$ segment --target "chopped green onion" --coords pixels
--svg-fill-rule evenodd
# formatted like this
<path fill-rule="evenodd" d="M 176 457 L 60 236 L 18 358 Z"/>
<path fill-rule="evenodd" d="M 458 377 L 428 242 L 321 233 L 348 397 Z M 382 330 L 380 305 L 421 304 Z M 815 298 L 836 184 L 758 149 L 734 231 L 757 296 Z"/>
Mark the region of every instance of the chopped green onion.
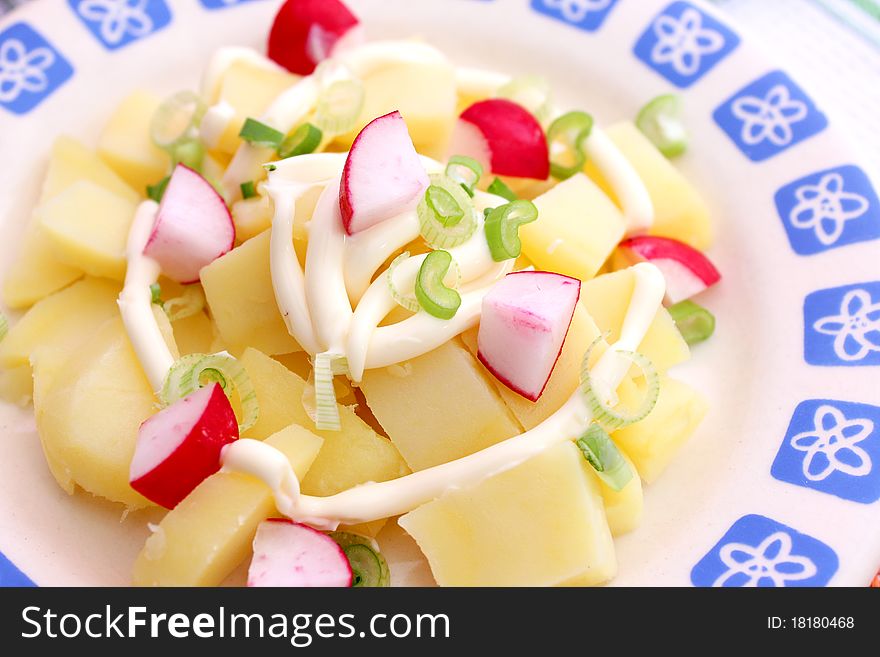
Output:
<path fill-rule="evenodd" d="M 198 129 L 207 108 L 199 95 L 190 91 L 182 91 L 171 96 L 161 103 L 152 118 L 149 131 L 151 140 L 160 148 L 170 152 L 183 142 L 191 141 L 198 138 Z"/>
<path fill-rule="evenodd" d="M 268 172 L 272 172 L 276 170 L 277 168 L 276 164 L 269 163 L 267 164 L 262 165 L 264 169 Z"/>
<path fill-rule="evenodd" d="M 391 262 L 386 273 L 386 278 L 389 291 L 392 298 L 398 305 L 411 312 L 418 312 L 420 305 L 414 294 L 410 295 L 402 293 L 394 282 L 394 275 L 395 271 L 399 265 L 410 257 L 409 252 L 403 252 Z"/>
<path fill-rule="evenodd" d="M 253 180 L 241 183 L 240 187 L 243 199 L 249 199 L 257 196 L 256 188 L 255 184 Z"/>
<path fill-rule="evenodd" d="M 593 122 L 592 116 L 582 111 L 571 111 L 555 119 L 548 129 L 547 136 L 551 159 L 551 175 L 560 180 L 565 180 L 583 169 L 587 158 L 584 149 L 584 142 L 589 136 L 592 130 Z M 560 150 L 564 155 L 564 162 L 556 158 Z"/>
<path fill-rule="evenodd" d="M 591 355 L 595 347 L 604 337 L 599 336 L 591 345 L 583 357 L 580 374 L 580 385 L 582 393 L 595 421 L 600 424 L 608 431 L 614 431 L 644 419 L 654 409 L 660 392 L 659 374 L 651 361 L 642 354 L 629 351 L 616 351 L 617 356 L 633 363 L 642 371 L 646 384 L 646 391 L 641 404 L 633 411 L 610 408 L 605 398 L 606 391 L 596 389 L 591 373 L 590 365 Z"/>
<path fill-rule="evenodd" d="M 197 139 L 192 139 L 178 144 L 170 151 L 172 158 L 172 166 L 182 164 L 194 170 L 201 172 L 205 154 L 205 148 L 201 141 Z"/>
<path fill-rule="evenodd" d="M 253 118 L 247 118 L 239 133 L 239 137 L 254 146 L 278 149 L 284 139 L 284 134 L 277 130 Z"/>
<path fill-rule="evenodd" d="M 247 372 L 238 360 L 226 354 L 190 354 L 179 359 L 169 371 L 159 395 L 160 404 L 163 408 L 190 394 L 205 385 L 215 382 L 220 384 L 229 399 L 234 391 L 238 393 L 242 414 L 239 430 L 243 432 L 254 426 L 259 416 L 259 405 L 253 385 Z"/>
<path fill-rule="evenodd" d="M 8 333 L 9 328 L 8 319 L 4 313 L 0 312 L 0 342 L 4 339 Z"/>
<path fill-rule="evenodd" d="M 297 128 L 294 132 L 285 138 L 278 149 L 279 156 L 283 159 L 312 153 L 320 146 L 323 136 L 322 131 L 318 128 L 310 123 L 305 123 Z"/>
<path fill-rule="evenodd" d="M 676 94 L 666 94 L 657 97 L 648 102 L 639 112 L 636 119 L 636 127 L 668 158 L 673 158 L 682 154 L 686 151 L 688 143 L 688 137 L 682 117 L 683 110 L 681 97 Z"/>
<path fill-rule="evenodd" d="M 456 155 L 449 158 L 445 172 L 448 177 L 461 185 L 471 198 L 474 196 L 474 190 L 483 174 L 483 167 L 475 159 L 465 156 Z"/>
<path fill-rule="evenodd" d="M 716 321 L 714 315 L 703 307 L 689 300 L 685 300 L 671 306 L 668 310 L 678 329 L 689 346 L 705 341 L 713 335 Z"/>
<path fill-rule="evenodd" d="M 154 283 L 150 285 L 151 297 L 151 303 L 162 306 L 163 304 L 161 297 L 162 290 L 161 289 L 161 285 L 158 283 Z"/>
<path fill-rule="evenodd" d="M 552 110 L 552 99 L 551 88 L 547 80 L 539 76 L 528 75 L 515 78 L 497 90 L 497 96 L 517 103 L 533 114 L 538 121 L 542 123 L 548 119 Z"/>
<path fill-rule="evenodd" d="M 366 537 L 347 532 L 331 532 L 327 534 L 340 546 L 348 559 L 352 569 L 353 576 L 352 587 L 388 587 L 390 583 L 390 571 L 386 561 L 380 552 L 376 542 Z"/>
<path fill-rule="evenodd" d="M 170 176 L 167 176 L 154 185 L 147 185 L 146 192 L 148 198 L 158 203 L 160 203 L 164 195 L 164 193 L 170 180 Z"/>
<path fill-rule="evenodd" d="M 318 430 L 341 431 L 341 425 L 334 384 L 334 371 L 333 360 L 340 360 L 340 355 L 329 352 L 323 352 L 316 355 L 313 364 L 315 395 L 315 425 Z"/>
<path fill-rule="evenodd" d="M 327 86 L 321 93 L 315 110 L 314 123 L 322 132 L 332 135 L 344 134 L 355 127 L 364 105 L 365 91 L 362 82 L 353 78 L 348 79 L 338 79 Z"/>
<path fill-rule="evenodd" d="M 453 262 L 453 258 L 448 251 L 436 250 L 427 254 L 421 266 L 416 279 L 415 288 L 415 295 L 421 306 L 428 314 L 441 319 L 448 320 L 455 316 L 461 304 L 461 297 L 456 290 L 445 285 L 444 280 Z"/>
<path fill-rule="evenodd" d="M 503 198 L 509 201 L 513 201 L 517 200 L 517 196 L 509 186 L 505 182 L 496 176 L 487 189 L 487 192 Z"/>
<path fill-rule="evenodd" d="M 594 469 L 599 478 L 614 491 L 621 491 L 633 477 L 632 469 L 606 431 L 599 424 L 592 424 L 584 434 L 576 440 L 576 444 L 585 458 Z"/>
<path fill-rule="evenodd" d="M 205 308 L 206 300 L 204 293 L 200 285 L 189 285 L 185 286 L 181 296 L 172 298 L 164 302 L 163 307 L 170 321 L 173 322 L 187 318 L 200 312 Z"/>
<path fill-rule="evenodd" d="M 440 249 L 451 248 L 463 243 L 472 236 L 478 225 L 477 215 L 472 200 L 465 191 L 462 186 L 444 174 L 434 174 L 430 177 L 431 183 L 417 206 L 417 213 L 420 223 L 420 234 L 431 247 Z"/>
<path fill-rule="evenodd" d="M 485 209 L 486 217 L 484 227 L 486 237 L 493 260 L 499 262 L 519 257 L 521 250 L 521 243 L 518 232 L 520 226 L 536 221 L 538 217 L 538 210 L 532 202 L 527 200 L 516 200 L 498 207 Z"/>

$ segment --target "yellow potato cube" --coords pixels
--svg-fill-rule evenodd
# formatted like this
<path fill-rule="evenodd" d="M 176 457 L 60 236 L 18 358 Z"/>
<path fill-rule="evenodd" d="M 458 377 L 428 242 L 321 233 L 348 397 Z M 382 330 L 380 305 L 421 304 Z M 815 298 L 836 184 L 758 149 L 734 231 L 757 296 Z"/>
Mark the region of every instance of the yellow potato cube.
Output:
<path fill-rule="evenodd" d="M 238 201 L 232 205 L 231 212 L 236 233 L 236 239 L 238 243 L 243 243 L 262 233 L 271 227 L 273 215 L 273 207 L 270 200 L 267 196 L 258 196 Z"/>
<path fill-rule="evenodd" d="M 583 284 L 580 299 L 601 331 L 610 333 L 609 342 L 615 342 L 619 337 L 635 284 L 635 276 L 631 270 L 622 270 L 600 276 Z M 660 308 L 645 337 L 637 350 L 650 359 L 659 372 L 664 372 L 671 367 L 690 358 L 689 349 L 668 312 L 665 308 Z"/>
<path fill-rule="evenodd" d="M 61 136 L 53 144 L 48 170 L 43 185 L 40 202 L 44 202 L 56 196 L 77 182 L 89 181 L 105 189 L 134 203 L 138 202 L 142 195 L 142 190 L 135 190 L 101 159 L 96 152 L 70 137 Z"/>
<path fill-rule="evenodd" d="M 630 458 L 621 450 L 625 459 L 632 469 L 633 477 L 620 491 L 616 491 L 602 481 L 594 474 L 598 480 L 609 528 L 613 536 L 619 536 L 631 532 L 639 526 L 642 517 L 644 500 L 641 480 L 638 471 Z"/>
<path fill-rule="evenodd" d="M 336 142 L 347 149 L 364 126 L 377 117 L 399 110 L 405 120 L 414 144 L 419 152 L 437 158 L 445 157 L 445 152 L 456 116 L 455 111 L 457 100 L 454 69 L 450 64 L 440 63 L 436 64 L 404 64 L 385 67 L 375 71 L 364 77 L 365 102 L 356 126 L 348 133 L 338 138 Z"/>
<path fill-rule="evenodd" d="M 645 419 L 615 432 L 612 436 L 615 442 L 630 456 L 643 480 L 648 483 L 655 481 L 665 469 L 676 452 L 694 432 L 708 410 L 708 402 L 697 390 L 682 382 L 665 376 L 661 378 L 659 398 L 655 407 Z"/>
<path fill-rule="evenodd" d="M 455 339 L 432 351 L 400 365 L 366 371 L 360 386 L 371 410 L 412 469 L 421 470 L 468 455 L 520 433 L 522 429 L 487 378 L 477 360 Z"/>
<path fill-rule="evenodd" d="M 538 220 L 521 227 L 519 232 L 524 255 L 540 269 L 562 273 L 585 281 L 592 278 L 611 254 L 624 235 L 625 223 L 620 211 L 596 185 L 583 174 L 576 174 L 534 199 L 538 212 Z"/>
<path fill-rule="evenodd" d="M 41 228 L 51 244 L 54 253 L 60 261 L 83 270 L 88 274 L 124 281 L 126 266 L 125 251 L 129 230 L 136 208 L 135 203 L 87 180 L 75 183 L 39 207 L 37 213 Z"/>
<path fill-rule="evenodd" d="M 0 368 L 0 399 L 20 406 L 25 407 L 31 402 L 33 394 L 33 373 L 30 364 L 16 366 L 11 368 Z"/>
<path fill-rule="evenodd" d="M 49 240 L 35 221 L 28 227 L 20 245 L 18 258 L 3 281 L 3 302 L 13 308 L 22 308 L 30 306 L 51 294 L 69 285 L 84 275 L 82 270 L 63 263 L 57 260 Z"/>
<path fill-rule="evenodd" d="M 213 323 L 203 311 L 188 317 L 172 322 L 174 339 L 181 355 L 197 353 L 214 353 L 213 346 L 216 339 L 216 333 Z"/>
<path fill-rule="evenodd" d="M 167 514 L 147 541 L 134 565 L 133 584 L 137 586 L 217 586 L 252 553 L 252 542 L 259 523 L 276 514 L 272 492 L 264 483 L 248 475 L 220 472 L 206 479 L 172 510 Z M 322 444 L 321 438 L 294 424 L 267 438 L 266 442 L 284 453 L 300 479 L 306 474 Z"/>
<path fill-rule="evenodd" d="M 147 186 L 154 184 L 166 176 L 170 168 L 170 159 L 167 153 L 158 148 L 150 139 L 150 123 L 155 112 L 162 100 L 147 91 L 135 91 L 124 99 L 118 106 L 106 124 L 100 137 L 98 147 L 99 154 L 115 171 L 139 193 L 143 193 Z"/>
<path fill-rule="evenodd" d="M 306 382 L 277 361 L 250 347 L 242 355 L 240 361 L 248 373 L 254 386 L 260 407 L 260 416 L 256 425 L 246 433 L 248 437 L 262 439 L 288 425 L 297 424 L 308 428 L 324 439 L 324 445 L 302 484 L 303 493 L 322 496 L 331 495 L 366 481 L 383 481 L 400 477 L 409 472 L 403 459 L 390 441 L 374 432 L 350 407 L 339 406 L 341 428 L 340 432 L 314 430 L 314 424 L 301 404 Z"/>
<path fill-rule="evenodd" d="M 296 341 L 290 336 L 276 302 L 271 280 L 269 253 L 270 249 L 270 231 L 265 232 L 237 247 L 201 270 L 201 280 L 210 310 L 221 338 L 230 350 L 237 353 L 249 346 L 270 355 L 288 353 L 302 350 Z"/>
<path fill-rule="evenodd" d="M 672 163 L 630 122 L 621 122 L 607 128 L 606 133 L 633 166 L 646 186 L 654 207 L 655 219 L 651 234 L 673 238 L 689 244 L 698 250 L 705 250 L 712 245 L 713 233 L 708 207 L 700 194 Z M 614 199 L 614 194 L 594 163 L 588 162 L 586 172 Z"/>
<path fill-rule="evenodd" d="M 401 517 L 398 522 L 417 542 L 427 558 L 436 581 L 442 586 L 541 586 L 602 584 L 616 574 L 616 557 L 597 478 L 586 470 L 589 466 L 573 443 L 565 442 L 508 471 L 485 480 L 475 486 L 453 491 Z"/>

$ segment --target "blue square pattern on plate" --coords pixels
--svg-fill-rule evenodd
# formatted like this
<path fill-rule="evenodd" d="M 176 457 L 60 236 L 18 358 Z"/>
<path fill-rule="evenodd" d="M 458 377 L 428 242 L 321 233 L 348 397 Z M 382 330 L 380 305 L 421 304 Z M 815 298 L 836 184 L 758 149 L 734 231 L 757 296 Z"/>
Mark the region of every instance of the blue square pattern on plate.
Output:
<path fill-rule="evenodd" d="M 77 16 L 100 42 L 109 50 L 118 49 L 152 34 L 167 26 L 171 21 L 171 13 L 165 0 L 68 0 L 69 5 Z"/>
<path fill-rule="evenodd" d="M 820 541 L 773 520 L 759 515 L 748 515 L 737 520 L 721 539 L 691 570 L 691 581 L 697 587 L 766 587 L 825 586 L 838 569 L 839 562 L 836 554 L 832 549 Z"/>
<path fill-rule="evenodd" d="M 256 0 L 200 0 L 201 4 L 208 9 L 223 9 L 240 5 L 255 1 Z"/>
<path fill-rule="evenodd" d="M 35 586 L 34 582 L 29 578 L 13 564 L 0 552 L 0 587 L 31 587 Z"/>
<path fill-rule="evenodd" d="M 831 494 L 844 499 L 867 504 L 880 500 L 880 408 L 872 405 L 832 400 L 808 400 L 799 404 L 794 413 L 788 431 L 771 468 L 771 475 L 779 480 Z"/>
<path fill-rule="evenodd" d="M 600 28 L 618 0 L 531 0 L 531 5 L 534 11 L 548 16 L 585 31 L 594 32 Z"/>
<path fill-rule="evenodd" d="M 751 161 L 763 161 L 820 132 L 828 125 L 827 119 L 800 87 L 785 72 L 777 70 L 762 76 L 739 91 L 717 108 L 713 115 L 716 122 Z"/>
<path fill-rule="evenodd" d="M 823 366 L 880 366 L 880 282 L 867 282 L 816 291 L 807 296 L 804 305 L 804 357 L 809 364 Z"/>
<path fill-rule="evenodd" d="M 740 38 L 728 27 L 688 2 L 679 1 L 671 4 L 653 19 L 634 46 L 634 53 L 637 58 L 678 87 L 685 88 L 692 85 L 738 46 Z"/>
<path fill-rule="evenodd" d="M 811 255 L 850 244 L 880 238 L 880 202 L 866 174 L 857 166 L 847 165 L 821 171 L 799 179 L 781 188 L 775 195 L 776 206 L 794 251 L 802 255 Z"/>
<path fill-rule="evenodd" d="M 0 106 L 16 114 L 25 114 L 37 106 L 73 75 L 73 69 L 69 62 L 42 36 L 28 24 L 19 22 L 0 32 Z"/>

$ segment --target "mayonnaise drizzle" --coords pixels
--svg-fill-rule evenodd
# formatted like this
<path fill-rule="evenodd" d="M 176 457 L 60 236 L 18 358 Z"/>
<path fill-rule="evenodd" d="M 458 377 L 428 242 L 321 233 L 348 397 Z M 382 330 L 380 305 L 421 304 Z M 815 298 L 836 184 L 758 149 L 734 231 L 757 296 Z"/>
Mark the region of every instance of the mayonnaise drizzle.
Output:
<path fill-rule="evenodd" d="M 118 305 L 127 334 L 144 371 L 154 391 L 158 392 L 175 360 L 167 345 L 153 314 L 150 286 L 158 280 L 160 268 L 158 263 L 144 254 L 144 249 L 151 235 L 159 205 L 153 201 L 145 200 L 138 207 L 129 232 L 126 252 L 127 266 L 124 287 L 118 299 Z"/>
<path fill-rule="evenodd" d="M 225 446 L 222 455 L 223 470 L 250 474 L 263 480 L 273 491 L 278 511 L 290 518 L 322 530 L 335 530 L 339 524 L 353 524 L 372 521 L 403 514 L 454 489 L 472 486 L 487 478 L 515 467 L 547 449 L 577 436 L 585 431 L 592 419 L 580 391 L 576 391 L 559 410 L 533 429 L 465 457 L 386 482 L 363 484 L 329 497 L 302 496 L 296 475 L 282 452 L 262 442 L 244 439 Z M 601 378 L 615 390 L 627 373 L 629 362 L 619 357 L 619 352 L 636 350 L 648 330 L 665 294 L 665 283 L 661 273 L 652 264 L 642 263 L 633 268 L 635 279 L 633 297 L 627 312 L 619 340 L 606 350 L 591 372 Z"/>

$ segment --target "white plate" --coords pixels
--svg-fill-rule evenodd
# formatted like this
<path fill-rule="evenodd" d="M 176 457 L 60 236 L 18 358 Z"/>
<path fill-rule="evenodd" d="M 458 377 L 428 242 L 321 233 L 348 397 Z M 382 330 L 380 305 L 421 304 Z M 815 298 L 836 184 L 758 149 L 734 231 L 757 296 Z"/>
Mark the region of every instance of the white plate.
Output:
<path fill-rule="evenodd" d="M 618 540 L 619 585 L 743 584 L 756 581 L 748 566 L 766 569 L 761 584 L 866 585 L 880 561 L 880 392 L 880 288 L 876 240 L 880 235 L 880 204 L 861 173 L 857 156 L 840 138 L 832 117 L 825 118 L 785 76 L 764 77 L 777 68 L 723 17 L 702 4 L 643 0 L 350 0 L 373 37 L 422 34 L 462 64 L 486 66 L 516 74 L 541 73 L 551 80 L 562 105 L 588 109 L 601 123 L 631 117 L 648 98 L 677 89 L 685 96 L 692 147 L 679 164 L 711 203 L 718 239 L 711 254 L 726 278 L 700 300 L 717 314 L 718 331 L 677 374 L 703 389 L 713 404 L 708 417 L 659 482 L 647 488 L 642 528 Z M 52 139 L 63 132 L 91 142 L 117 101 L 133 89 L 144 86 L 161 93 L 195 87 L 209 55 L 218 45 L 262 45 L 278 1 L 148 0 L 154 32 L 108 49 L 76 13 L 77 1 L 37 0 L 0 21 L 0 141 L 0 213 L 4 234 L 0 262 L 8 266 L 37 193 Z M 31 412 L 7 406 L 0 408 L 3 454 L 0 464 L 0 550 L 35 582 L 46 585 L 127 585 L 133 558 L 144 542 L 149 511 L 120 520 L 121 509 L 78 494 L 70 498 L 57 488 L 43 462 Z M 398 538 L 388 549 L 397 582 L 422 583 L 430 578 L 412 544 Z M 21 46 L 38 71 L 27 86 L 12 70 Z M 48 66 L 47 57 L 34 38 L 45 39 L 57 50 Z M 736 113 L 717 109 L 733 96 L 753 98 L 736 103 Z M 15 582 L 16 570 L 0 564 L 0 581 Z M 105 12 L 124 2 L 89 0 Z M 817 416 L 824 424 L 824 444 L 814 429 Z M 118 39 L 106 20 L 104 39 Z M 33 100 L 41 101 L 28 113 L 18 113 Z M 43 78 L 45 72 L 48 91 L 35 93 Z M 814 200 L 817 193 L 827 198 L 824 209 Z M 851 323 L 829 319 L 844 314 Z M 700 56 L 687 55 L 695 43 Z M 760 87 L 741 92 L 758 79 Z"/>

